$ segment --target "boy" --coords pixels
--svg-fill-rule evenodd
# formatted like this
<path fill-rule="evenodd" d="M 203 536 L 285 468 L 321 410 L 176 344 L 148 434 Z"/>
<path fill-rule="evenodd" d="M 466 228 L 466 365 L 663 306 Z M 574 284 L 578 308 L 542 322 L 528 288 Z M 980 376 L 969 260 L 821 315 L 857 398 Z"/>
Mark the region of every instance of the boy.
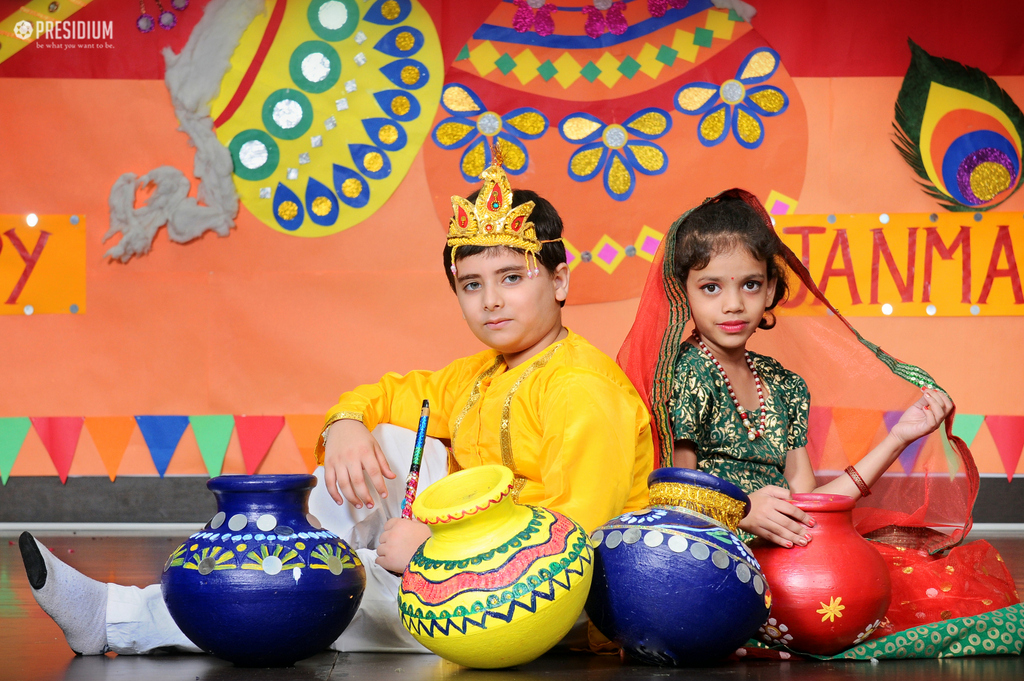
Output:
<path fill-rule="evenodd" d="M 647 505 L 646 479 L 652 468 L 653 452 L 647 411 L 631 383 L 612 360 L 561 324 L 561 309 L 568 293 L 569 277 L 558 214 L 548 202 L 530 191 L 511 191 L 496 148 L 495 161 L 482 175 L 485 183 L 474 203 L 455 196 L 444 258 L 449 280 L 472 332 L 491 349 L 457 361 L 436 372 L 415 371 L 403 376 L 388 374 L 377 383 L 347 392 L 330 412 L 317 451 L 321 481 L 310 497 L 310 511 L 357 550 L 367 570 L 367 587 L 356 617 L 332 648 L 346 651 L 425 652 L 400 624 L 396 603 L 400 577 L 416 549 L 431 534 L 424 524 L 399 518 L 404 482 L 394 471 L 408 471 L 413 433 L 424 398 L 430 401 L 430 437 L 451 440 L 451 454 L 435 440 L 425 449 L 419 485 L 422 489 L 451 470 L 486 464 L 504 464 L 515 473 L 514 500 L 547 507 L 576 519 L 590 532 L 612 516 Z M 140 653 L 167 646 L 198 652 L 170 620 L 156 584 L 144 590 L 97 583 L 59 562 L 25 532 L 20 543 L 35 598 L 65 631 L 70 646 L 79 654 Z M 84 600 L 93 605 L 88 614 L 68 599 Z"/>

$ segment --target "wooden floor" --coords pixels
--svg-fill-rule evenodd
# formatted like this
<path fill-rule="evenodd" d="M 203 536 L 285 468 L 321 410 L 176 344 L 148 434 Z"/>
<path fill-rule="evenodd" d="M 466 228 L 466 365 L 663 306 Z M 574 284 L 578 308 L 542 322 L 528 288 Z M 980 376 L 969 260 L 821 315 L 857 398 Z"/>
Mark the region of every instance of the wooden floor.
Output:
<path fill-rule="evenodd" d="M 686 669 L 665 669 L 624 662 L 613 656 L 550 654 L 520 668 L 506 671 L 478 671 L 461 668 L 431 655 L 354 654 L 322 653 L 286 669 L 241 669 L 207 655 L 177 655 L 76 657 L 66 644 L 59 628 L 41 611 L 33 599 L 23 569 L 16 536 L 0 536 L 0 681 L 99 680 L 152 681 L 175 680 L 198 681 L 246 679 L 368 680 L 373 679 L 491 681 L 534 679 L 571 681 L 679 677 L 690 679 L 825 679 L 837 681 L 848 679 L 889 679 L 930 681 L 938 676 L 966 681 L 1024 679 L 1024 657 L 1004 656 L 945 660 L 864 662 L 760 661 L 728 661 L 713 667 Z M 134 537 L 38 536 L 61 559 L 98 580 L 143 586 L 158 581 L 165 558 L 179 544 L 179 537 Z M 1024 594 L 1024 536 L 971 536 L 989 539 L 1003 555 L 1014 576 L 1019 591 Z"/>

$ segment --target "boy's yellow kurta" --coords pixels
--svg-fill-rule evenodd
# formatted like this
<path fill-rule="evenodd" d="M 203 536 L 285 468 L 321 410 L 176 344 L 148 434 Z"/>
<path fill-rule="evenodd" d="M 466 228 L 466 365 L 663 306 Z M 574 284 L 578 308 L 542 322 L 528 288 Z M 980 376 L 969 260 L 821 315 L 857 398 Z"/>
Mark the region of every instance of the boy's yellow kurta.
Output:
<path fill-rule="evenodd" d="M 457 361 L 438 371 L 415 371 L 402 376 L 390 372 L 376 384 L 364 385 L 342 395 L 338 404 L 328 412 L 328 423 L 344 418 L 359 419 L 371 430 L 381 422 L 416 429 L 423 399 L 430 400 L 429 436 L 451 440 L 453 457 L 459 468 L 502 463 L 515 473 L 515 499 L 520 503 L 547 507 L 573 518 L 589 532 L 620 513 L 645 507 L 647 500 L 647 476 L 652 471 L 653 451 L 647 409 L 621 369 L 607 356 L 571 330 L 566 337 L 510 371 L 496 350 L 488 350 Z M 315 450 L 319 463 L 323 462 L 323 441 Z"/>

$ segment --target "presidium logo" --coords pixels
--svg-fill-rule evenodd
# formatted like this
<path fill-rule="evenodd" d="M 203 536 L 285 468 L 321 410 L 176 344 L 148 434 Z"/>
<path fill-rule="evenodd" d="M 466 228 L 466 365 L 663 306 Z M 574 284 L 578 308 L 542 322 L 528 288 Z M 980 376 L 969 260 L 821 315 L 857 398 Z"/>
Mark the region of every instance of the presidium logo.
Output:
<path fill-rule="evenodd" d="M 26 41 L 30 39 L 33 32 L 33 28 L 30 22 L 26 20 L 22 20 L 15 25 L 14 30 L 15 35 L 21 40 Z"/>
<path fill-rule="evenodd" d="M 113 21 L 36 21 L 34 28 L 32 23 L 23 19 L 14 25 L 14 35 L 24 41 L 29 41 L 35 35 L 36 39 L 57 40 L 101 40 L 113 38 Z"/>

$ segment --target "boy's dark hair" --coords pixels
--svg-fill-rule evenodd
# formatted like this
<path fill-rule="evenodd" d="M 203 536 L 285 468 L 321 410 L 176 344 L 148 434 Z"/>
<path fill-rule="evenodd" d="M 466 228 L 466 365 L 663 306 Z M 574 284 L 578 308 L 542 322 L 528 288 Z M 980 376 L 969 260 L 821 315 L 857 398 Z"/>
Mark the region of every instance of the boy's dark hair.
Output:
<path fill-rule="evenodd" d="M 788 289 L 778 236 L 754 209 L 742 199 L 726 197 L 705 203 L 677 221 L 673 227 L 677 232 L 673 264 L 673 274 L 684 288 L 690 271 L 707 267 L 712 257 L 716 254 L 742 244 L 755 259 L 766 263 L 767 278 L 776 280 L 775 297 L 767 307 L 767 312 L 757 328 L 770 329 L 775 326 L 775 316 L 769 311 L 788 298 Z"/>
<path fill-rule="evenodd" d="M 562 236 L 563 226 L 562 219 L 551 203 L 531 190 L 513 189 L 512 195 L 511 209 L 532 200 L 535 205 L 528 219 L 534 225 L 537 238 L 543 242 L 541 250 L 537 255 L 537 260 L 549 273 L 553 273 L 558 266 L 567 261 L 564 243 L 558 239 Z M 520 252 L 524 251 L 504 246 L 480 246 L 471 245 L 458 247 L 456 262 L 461 259 L 482 253 L 491 248 L 506 248 Z M 455 279 L 451 269 L 451 246 L 446 244 L 443 253 L 444 269 L 452 291 L 456 291 Z M 479 194 L 479 189 L 465 198 L 474 205 Z M 564 306 L 564 301 L 560 301 L 560 306 Z"/>

